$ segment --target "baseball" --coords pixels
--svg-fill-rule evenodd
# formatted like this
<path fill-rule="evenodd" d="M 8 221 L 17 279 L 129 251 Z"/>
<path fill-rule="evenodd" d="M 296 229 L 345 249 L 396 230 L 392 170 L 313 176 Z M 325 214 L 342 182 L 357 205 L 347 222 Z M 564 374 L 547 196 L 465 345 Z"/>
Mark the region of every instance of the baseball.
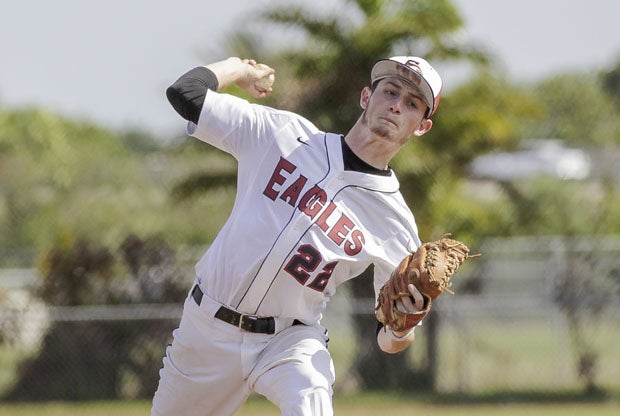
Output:
<path fill-rule="evenodd" d="M 275 77 L 274 73 L 264 77 L 256 81 L 254 85 L 255 85 L 256 89 L 261 90 L 266 90 L 272 87 L 275 81 Z M 266 69 L 271 68 L 267 65 L 263 64 L 256 64 L 256 66 L 260 69 Z"/>

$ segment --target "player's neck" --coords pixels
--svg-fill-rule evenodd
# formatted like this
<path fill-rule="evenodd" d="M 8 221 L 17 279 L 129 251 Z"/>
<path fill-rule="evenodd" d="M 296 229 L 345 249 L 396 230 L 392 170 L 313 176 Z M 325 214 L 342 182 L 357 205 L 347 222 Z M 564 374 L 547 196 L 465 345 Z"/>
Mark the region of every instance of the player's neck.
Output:
<path fill-rule="evenodd" d="M 366 129 L 360 127 L 358 122 L 347 134 L 344 140 L 356 156 L 371 166 L 381 170 L 387 169 L 389 163 L 394 156 L 398 151 L 400 147 L 396 148 L 393 144 L 383 138 L 376 136 Z"/>

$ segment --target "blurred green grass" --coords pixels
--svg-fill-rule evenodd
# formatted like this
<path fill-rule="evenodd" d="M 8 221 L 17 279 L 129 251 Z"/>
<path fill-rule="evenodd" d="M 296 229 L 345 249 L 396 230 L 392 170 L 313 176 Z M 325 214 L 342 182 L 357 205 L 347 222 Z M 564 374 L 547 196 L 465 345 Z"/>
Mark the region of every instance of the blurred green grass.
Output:
<path fill-rule="evenodd" d="M 574 416 L 610 416 L 620 414 L 620 404 L 616 401 L 591 402 L 583 401 L 559 403 L 549 402 L 504 402 L 454 403 L 448 400 L 446 404 L 440 404 L 441 396 L 436 396 L 432 401 L 428 398 L 405 397 L 401 395 L 374 393 L 342 396 L 335 399 L 335 413 L 341 416 L 385 416 L 409 414 L 416 414 L 432 416 L 485 416 L 490 415 L 508 416 L 530 414 L 541 416 L 569 415 Z M 121 402 L 48 403 L 32 404 L 0 404 L 0 416 L 31 416 L 44 414 L 48 416 L 108 416 L 112 414 L 116 416 L 130 416 L 147 415 L 150 410 L 150 402 L 142 401 Z M 252 397 L 236 416 L 275 416 L 280 413 L 276 407 L 261 397 Z M 488 396 L 486 400 L 493 399 Z"/>

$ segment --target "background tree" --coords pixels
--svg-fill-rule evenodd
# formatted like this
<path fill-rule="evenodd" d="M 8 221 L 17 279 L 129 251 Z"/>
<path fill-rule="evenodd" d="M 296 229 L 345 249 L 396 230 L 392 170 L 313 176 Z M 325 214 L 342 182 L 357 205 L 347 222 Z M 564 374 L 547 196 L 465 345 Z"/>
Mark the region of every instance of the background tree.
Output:
<path fill-rule="evenodd" d="M 585 149 L 590 157 L 591 171 L 587 178 L 577 181 L 542 175 L 518 180 L 497 180 L 499 209 L 503 214 L 493 226 L 499 235 L 556 236 L 554 246 L 556 262 L 553 272 L 552 298 L 566 319 L 578 378 L 589 393 L 597 391 L 596 375 L 599 368 L 599 352 L 592 341 L 590 334 L 598 327 L 617 290 L 618 284 L 615 268 L 611 267 L 605 255 L 605 236 L 620 232 L 620 195 L 613 154 L 618 154 L 617 139 L 620 133 L 620 113 L 612 95 L 615 70 L 594 77 L 591 73 L 567 73 L 546 79 L 522 89 L 523 93 L 536 101 L 542 117 L 521 118 L 519 129 L 522 139 L 541 138 L 552 138 L 571 147 Z"/>
<path fill-rule="evenodd" d="M 615 103 L 617 99 L 611 94 L 613 86 L 613 71 L 608 73 L 606 79 L 604 74 L 597 76 L 590 73 L 567 73 L 555 76 L 541 81 L 527 89 L 528 95 L 535 99 L 545 111 L 543 119 L 528 123 L 524 123 L 526 134 L 531 138 L 557 138 L 565 141 L 568 145 L 589 148 L 601 146 L 608 147 L 613 143 L 617 143 L 620 132 L 619 110 Z"/>
<path fill-rule="evenodd" d="M 186 146 L 184 141 L 160 140 L 140 131 L 116 132 L 85 121 L 68 119 L 48 111 L 33 108 L 18 110 L 0 110 L 0 253 L 0 263 L 6 267 L 30 267 L 36 261 L 36 251 L 45 252 L 57 243 L 56 236 L 63 233 L 74 233 L 107 245 L 115 245 L 131 232 L 141 236 L 160 232 L 165 234 L 171 243 L 202 245 L 209 241 L 225 218 L 221 203 L 229 203 L 234 192 L 224 192 L 186 204 L 173 201 L 167 197 L 175 182 L 206 165 L 214 172 L 234 171 L 234 162 L 212 152 L 198 153 L 192 142 Z M 186 221 L 188 217 L 201 219 L 192 222 Z"/>
<path fill-rule="evenodd" d="M 17 381 L 4 398 L 15 401 L 83 400 L 126 398 L 150 398 L 157 385 L 162 353 L 161 346 L 166 344 L 171 332 L 178 323 L 177 319 L 115 321 L 87 316 L 87 307 L 79 319 L 56 319 L 48 329 L 38 354 L 21 364 Z M 44 258 L 41 267 L 44 277 L 39 293 L 42 300 L 53 307 L 85 307 L 90 306 L 171 303 L 183 298 L 187 291 L 174 251 L 161 237 L 155 236 L 143 239 L 129 234 L 116 251 L 82 238 L 64 235 Z"/>
<path fill-rule="evenodd" d="M 601 75 L 601 80 L 603 89 L 608 97 L 613 100 L 617 111 L 620 111 L 620 59 L 616 62 L 615 66 L 605 71 Z"/>

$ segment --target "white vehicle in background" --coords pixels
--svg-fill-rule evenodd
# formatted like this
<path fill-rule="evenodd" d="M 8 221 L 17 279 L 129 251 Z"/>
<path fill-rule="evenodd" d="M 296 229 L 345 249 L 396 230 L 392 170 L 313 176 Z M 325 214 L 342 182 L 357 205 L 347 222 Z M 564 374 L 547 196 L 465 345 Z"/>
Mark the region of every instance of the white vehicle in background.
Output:
<path fill-rule="evenodd" d="M 581 180 L 586 178 L 590 175 L 591 169 L 590 157 L 583 150 L 566 147 L 562 141 L 557 139 L 537 139 L 526 141 L 523 150 L 512 152 L 502 152 L 492 153 L 478 157 L 470 165 L 470 173 L 474 178 L 485 179 L 492 179 L 504 181 L 522 179 L 534 176 L 547 175 L 566 180 Z"/>

